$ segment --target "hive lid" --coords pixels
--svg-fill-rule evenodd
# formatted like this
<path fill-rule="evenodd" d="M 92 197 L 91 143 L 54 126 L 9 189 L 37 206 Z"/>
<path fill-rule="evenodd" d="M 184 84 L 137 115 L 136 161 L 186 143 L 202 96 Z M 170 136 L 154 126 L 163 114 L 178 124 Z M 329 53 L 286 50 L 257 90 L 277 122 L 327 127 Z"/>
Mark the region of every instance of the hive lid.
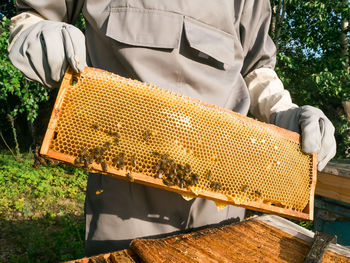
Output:
<path fill-rule="evenodd" d="M 314 233 L 290 221 L 274 215 L 264 215 L 262 216 L 249 218 L 242 222 L 233 223 L 221 226 L 212 227 L 183 234 L 156 239 L 134 239 L 131 244 L 129 249 L 72 261 L 69 263 L 110 262 L 114 262 L 115 255 L 126 256 L 130 256 L 124 260 L 119 262 L 146 262 L 150 263 L 167 262 L 268 262 L 303 262 L 304 259 L 312 245 L 313 241 Z M 350 262 L 350 248 L 345 247 L 338 244 L 329 244 L 321 263 L 345 263 Z M 133 261 L 129 260 L 131 255 Z"/>
<path fill-rule="evenodd" d="M 156 239 L 134 239 L 129 247 L 145 262 L 154 263 L 169 261 L 170 262 L 296 262 L 302 262 L 310 249 L 313 241 L 313 237 L 314 233 L 298 225 L 280 217 L 271 215 L 251 218 L 239 223 L 233 223 L 228 225 L 206 229 L 185 234 Z M 330 244 L 327 248 L 324 256 L 321 262 L 326 263 L 334 262 L 343 263 L 350 261 L 350 250 L 338 244 Z"/>
<path fill-rule="evenodd" d="M 225 109 L 167 91 L 152 85 L 129 79 L 104 71 L 92 68 L 86 68 L 82 74 L 75 74 L 68 69 L 63 79 L 41 150 L 41 155 L 123 179 L 179 193 L 186 198 L 201 197 L 215 201 L 218 207 L 231 204 L 265 212 L 274 213 L 294 218 L 313 219 L 313 201 L 316 178 L 316 156 L 301 153 L 298 134 L 241 115 Z"/>

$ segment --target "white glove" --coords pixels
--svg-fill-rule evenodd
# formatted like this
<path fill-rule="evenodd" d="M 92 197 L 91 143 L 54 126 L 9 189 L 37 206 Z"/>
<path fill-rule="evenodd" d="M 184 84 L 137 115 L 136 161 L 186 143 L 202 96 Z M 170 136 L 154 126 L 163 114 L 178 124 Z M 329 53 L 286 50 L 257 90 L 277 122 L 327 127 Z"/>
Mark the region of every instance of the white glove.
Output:
<path fill-rule="evenodd" d="M 329 160 L 335 156 L 336 152 L 336 141 L 334 135 L 335 128 L 330 121 L 321 110 L 311 106 L 302 106 L 297 108 L 293 108 L 288 110 L 274 113 L 270 115 L 270 123 L 274 124 L 280 127 L 301 133 L 302 149 L 305 153 L 313 154 L 314 153 L 318 154 L 318 170 L 321 171 L 325 167 Z"/>
<path fill-rule="evenodd" d="M 23 31 L 14 40 L 9 51 L 9 57 L 14 66 L 20 70 L 27 78 L 37 81 L 49 88 L 58 87 L 61 80 L 68 65 L 69 65 L 77 72 L 82 72 L 86 64 L 86 57 L 85 38 L 83 33 L 75 27 L 67 23 L 44 20 L 32 25 Z"/>

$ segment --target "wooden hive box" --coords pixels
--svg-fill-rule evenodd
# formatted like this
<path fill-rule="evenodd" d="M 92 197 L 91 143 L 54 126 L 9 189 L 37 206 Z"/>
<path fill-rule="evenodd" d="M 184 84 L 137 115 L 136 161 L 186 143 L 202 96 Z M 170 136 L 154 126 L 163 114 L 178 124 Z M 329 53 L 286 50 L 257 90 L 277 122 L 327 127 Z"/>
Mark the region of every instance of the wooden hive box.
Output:
<path fill-rule="evenodd" d="M 298 225 L 280 217 L 272 215 L 265 215 L 263 216 L 251 218 L 239 223 L 233 223 L 222 226 L 209 228 L 184 234 L 176 235 L 158 239 L 137 239 L 133 240 L 127 252 L 121 251 L 99 255 L 70 262 L 70 263 L 121 262 L 145 262 L 150 263 L 171 262 L 175 263 L 200 262 L 228 262 L 232 263 L 239 262 L 278 262 L 299 263 L 303 262 L 309 251 L 313 242 L 314 233 L 305 229 Z M 337 244 L 330 244 L 326 249 L 325 253 L 320 262 L 325 263 L 350 263 L 350 249 Z M 120 262 L 115 259 L 115 255 L 122 255 Z"/>
<path fill-rule="evenodd" d="M 239 223 L 235 223 L 219 227 L 210 228 L 190 233 L 158 239 L 134 239 L 129 247 L 145 262 L 151 263 L 166 262 L 233 262 L 278 262 L 299 263 L 303 262 L 309 251 L 313 242 L 314 233 L 287 220 L 277 216 L 271 215 L 252 218 Z M 350 263 L 350 249 L 337 244 L 330 244 L 327 248 L 322 260 L 319 262 L 328 263 Z"/>

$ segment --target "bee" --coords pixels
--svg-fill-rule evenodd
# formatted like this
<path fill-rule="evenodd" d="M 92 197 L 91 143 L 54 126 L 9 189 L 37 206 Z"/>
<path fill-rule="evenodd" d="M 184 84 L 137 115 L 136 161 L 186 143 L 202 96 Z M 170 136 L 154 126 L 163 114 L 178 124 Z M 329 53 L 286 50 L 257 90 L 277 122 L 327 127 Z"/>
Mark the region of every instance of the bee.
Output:
<path fill-rule="evenodd" d="M 211 170 L 208 170 L 207 173 L 207 180 L 210 180 L 211 178 L 211 172 L 212 174 Z"/>
<path fill-rule="evenodd" d="M 180 183 L 180 182 L 179 178 L 175 177 L 173 181 L 175 185 L 179 185 Z"/>
<path fill-rule="evenodd" d="M 39 152 L 40 148 L 41 147 L 37 146 L 34 153 L 34 158 L 37 163 L 38 168 L 40 165 L 44 165 L 44 166 L 48 165 L 49 161 L 49 160 L 44 159 L 40 154 Z"/>
<path fill-rule="evenodd" d="M 168 186 L 173 186 L 174 184 L 174 183 L 167 179 L 163 179 L 163 183 Z"/>
<path fill-rule="evenodd" d="M 151 153 L 156 156 L 160 156 L 160 153 L 154 151 L 154 152 Z"/>
<path fill-rule="evenodd" d="M 244 192 L 247 190 L 247 185 L 243 185 L 241 189 L 243 193 Z"/>
<path fill-rule="evenodd" d="M 260 198 L 262 196 L 261 192 L 257 190 L 255 190 L 254 193 L 258 195 Z"/>
<path fill-rule="evenodd" d="M 92 152 L 95 158 L 97 158 L 101 156 L 104 152 L 104 149 L 100 147 L 97 147 L 93 149 Z"/>
<path fill-rule="evenodd" d="M 119 146 L 119 138 L 115 138 L 114 141 L 117 146 Z"/>
<path fill-rule="evenodd" d="M 124 153 L 120 153 L 117 160 L 116 161 L 116 165 L 118 169 L 123 169 L 124 165 L 125 158 L 125 154 Z"/>
<path fill-rule="evenodd" d="M 88 163 L 88 164 L 92 164 L 93 163 L 93 159 L 91 155 L 90 155 L 86 157 L 86 159 Z"/>
<path fill-rule="evenodd" d="M 100 147 L 98 147 L 99 149 L 100 154 L 103 155 L 104 154 L 106 150 L 104 148 Z"/>
<path fill-rule="evenodd" d="M 84 169 L 88 169 L 88 166 L 89 164 L 86 158 L 83 160 L 84 166 L 83 165 Z"/>
<path fill-rule="evenodd" d="M 177 168 L 182 171 L 184 170 L 184 166 L 180 164 L 179 165 L 178 163 Z"/>
<path fill-rule="evenodd" d="M 220 183 L 216 182 L 212 182 L 210 185 L 210 187 L 216 190 L 221 190 L 222 188 Z"/>
<path fill-rule="evenodd" d="M 97 150 L 97 146 L 95 149 L 94 147 L 91 151 L 93 157 L 97 157 L 95 156 L 99 154 L 99 151 Z"/>
<path fill-rule="evenodd" d="M 107 172 L 107 165 L 105 161 L 105 160 L 102 159 L 101 162 L 101 167 L 103 171 L 103 172 Z"/>
<path fill-rule="evenodd" d="M 183 172 L 181 170 L 177 175 L 178 178 L 182 180 L 185 179 L 185 176 Z"/>
<path fill-rule="evenodd" d="M 33 168 L 37 169 L 38 167 L 39 169 L 40 164 L 41 163 L 37 160 L 35 160 L 33 166 Z"/>
<path fill-rule="evenodd" d="M 116 165 L 117 168 L 119 169 L 123 169 L 124 167 L 124 163 L 119 159 L 118 158 Z"/>
<path fill-rule="evenodd" d="M 173 169 L 175 167 L 174 162 L 174 160 L 168 160 L 168 165 L 172 167 Z"/>
<path fill-rule="evenodd" d="M 161 160 L 160 163 L 160 169 L 164 171 L 166 170 L 168 166 L 168 162 L 165 160 Z"/>
<path fill-rule="evenodd" d="M 124 154 L 123 152 L 119 154 L 120 159 L 122 159 L 124 163 L 125 153 Z"/>
<path fill-rule="evenodd" d="M 95 157 L 95 162 L 97 163 L 101 163 L 103 159 L 102 160 L 102 156 L 98 155 L 100 156 Z"/>
<path fill-rule="evenodd" d="M 166 168 L 165 166 L 164 173 L 167 175 L 169 175 L 171 171 L 169 166 L 167 166 Z"/>
<path fill-rule="evenodd" d="M 185 180 L 186 184 L 190 186 L 194 184 L 193 180 L 191 179 L 193 178 L 186 178 Z"/>
<path fill-rule="evenodd" d="M 131 158 L 131 163 L 132 167 L 135 167 L 136 165 L 136 160 L 135 155 L 132 155 Z"/>
<path fill-rule="evenodd" d="M 81 158 L 85 158 L 84 157 L 87 153 L 87 149 L 85 148 L 79 153 L 81 154 L 79 154 Z"/>
<path fill-rule="evenodd" d="M 78 157 L 74 159 L 74 165 L 80 165 L 81 163 L 81 159 Z"/>
<path fill-rule="evenodd" d="M 169 156 L 167 155 L 169 154 L 163 154 L 161 157 L 162 160 L 167 160 Z"/>
<path fill-rule="evenodd" d="M 60 163 L 59 162 L 55 160 L 49 159 L 47 161 L 49 165 L 56 166 Z"/>
<path fill-rule="evenodd" d="M 35 148 L 34 157 L 37 158 L 41 155 L 39 153 L 40 147 L 40 146 L 38 146 Z"/>
<path fill-rule="evenodd" d="M 155 169 L 157 173 L 160 169 L 161 171 L 161 162 L 160 161 L 156 164 Z"/>
<path fill-rule="evenodd" d="M 157 173 L 156 178 L 160 178 L 159 179 L 163 178 L 163 174 L 164 173 L 161 172 Z"/>
<path fill-rule="evenodd" d="M 148 141 L 151 135 L 151 132 L 148 130 L 146 130 L 144 134 L 144 140 L 147 141 Z"/>
<path fill-rule="evenodd" d="M 176 167 L 177 166 L 173 167 L 172 166 L 172 171 L 176 176 L 178 172 L 178 171 Z"/>
<path fill-rule="evenodd" d="M 198 175 L 197 174 L 193 174 L 192 172 L 191 176 L 191 180 L 193 184 L 198 184 Z"/>
<path fill-rule="evenodd" d="M 96 195 L 102 194 L 101 193 L 105 190 L 101 189 L 96 191 Z"/>
<path fill-rule="evenodd" d="M 112 135 L 116 137 L 116 138 L 120 138 L 120 134 L 117 132 L 112 132 Z"/>
<path fill-rule="evenodd" d="M 98 130 L 99 130 L 99 126 L 97 124 L 93 124 L 92 127 L 93 129 Z"/>
<path fill-rule="evenodd" d="M 46 158 L 45 160 L 43 157 L 39 156 L 39 158 L 38 159 L 41 165 L 46 166 L 47 164 Z"/>
<path fill-rule="evenodd" d="M 129 181 L 132 182 L 134 181 L 134 178 L 130 173 L 129 171 L 127 174 L 126 172 L 126 176 Z"/>
<path fill-rule="evenodd" d="M 191 166 L 188 164 L 186 164 L 184 168 L 186 173 L 190 173 L 191 171 Z"/>
<path fill-rule="evenodd" d="M 105 146 L 107 150 L 110 150 L 111 148 L 111 143 L 109 142 L 105 142 L 104 146 Z"/>
<path fill-rule="evenodd" d="M 168 175 L 168 178 L 172 180 L 174 177 L 174 173 L 170 172 Z"/>

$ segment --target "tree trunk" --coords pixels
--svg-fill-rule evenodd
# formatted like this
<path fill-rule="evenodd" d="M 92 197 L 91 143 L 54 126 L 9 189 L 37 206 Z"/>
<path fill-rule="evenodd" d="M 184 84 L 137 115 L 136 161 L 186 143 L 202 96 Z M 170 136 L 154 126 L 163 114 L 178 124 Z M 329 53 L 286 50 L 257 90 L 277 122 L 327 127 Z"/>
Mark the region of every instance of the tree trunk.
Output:
<path fill-rule="evenodd" d="M 349 26 L 349 22 L 346 18 L 344 14 L 343 14 L 341 22 L 341 29 L 342 31 L 340 36 L 341 48 L 341 56 L 346 59 L 345 60 L 345 64 L 343 66 L 344 69 L 347 69 L 349 66 L 349 40 L 347 35 L 347 31 Z M 350 101 L 343 101 L 342 104 L 348 120 L 349 126 L 350 124 Z M 349 5 L 348 0 L 342 0 L 342 9 L 345 10 L 349 10 Z"/>
<path fill-rule="evenodd" d="M 350 123 L 350 101 L 344 101 L 342 102 L 344 110 L 348 120 L 349 125 Z"/>
<path fill-rule="evenodd" d="M 277 6 L 274 4 L 272 7 L 272 13 L 270 29 L 270 35 L 273 41 L 275 42 L 275 38 L 276 24 L 276 14 Z"/>
<path fill-rule="evenodd" d="M 342 32 L 340 36 L 341 48 L 341 56 L 345 58 L 345 65 L 343 66 L 345 69 L 349 67 L 349 40 L 347 34 L 347 30 L 349 26 L 349 22 L 346 18 L 344 14 L 343 15 L 341 23 L 341 28 Z M 342 0 L 342 9 L 345 10 L 349 10 L 349 4 L 348 0 Z"/>
<path fill-rule="evenodd" d="M 282 25 L 286 15 L 287 0 L 278 0 L 277 4 L 276 1 L 272 1 L 272 16 L 271 20 L 270 33 L 271 37 L 275 44 L 277 51 L 278 54 L 279 50 L 279 45 L 281 29 L 281 25 Z"/>

